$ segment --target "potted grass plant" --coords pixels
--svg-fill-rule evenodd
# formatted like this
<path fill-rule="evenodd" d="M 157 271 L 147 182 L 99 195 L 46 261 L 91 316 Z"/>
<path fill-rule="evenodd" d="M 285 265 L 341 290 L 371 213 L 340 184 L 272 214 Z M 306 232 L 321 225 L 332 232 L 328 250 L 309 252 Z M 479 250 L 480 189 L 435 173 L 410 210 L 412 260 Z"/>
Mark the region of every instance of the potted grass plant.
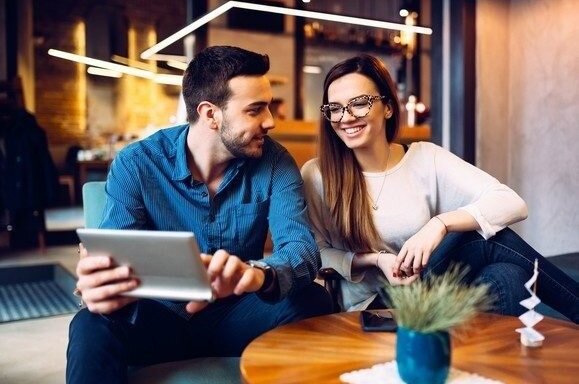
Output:
<path fill-rule="evenodd" d="M 398 325 L 396 349 L 396 359 L 399 375 L 406 383 L 419 384 L 423 383 L 434 384 L 441 384 L 445 382 L 449 373 L 451 354 L 450 330 L 470 320 L 479 312 L 489 309 L 493 302 L 486 285 L 468 285 L 463 282 L 468 269 L 455 266 L 443 275 L 430 275 L 409 285 L 403 286 L 385 286 L 387 304 L 396 309 L 396 317 Z"/>

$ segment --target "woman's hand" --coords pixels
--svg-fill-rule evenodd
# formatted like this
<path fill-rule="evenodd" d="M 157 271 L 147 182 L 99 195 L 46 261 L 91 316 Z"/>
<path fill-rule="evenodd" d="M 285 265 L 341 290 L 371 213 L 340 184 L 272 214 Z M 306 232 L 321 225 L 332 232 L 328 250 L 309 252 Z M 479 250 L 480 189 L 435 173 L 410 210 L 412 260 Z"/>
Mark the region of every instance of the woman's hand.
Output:
<path fill-rule="evenodd" d="M 376 265 L 384 274 L 391 285 L 408 285 L 412 283 L 419 278 L 419 273 L 411 276 L 400 275 L 394 275 L 394 271 L 393 267 L 396 260 L 397 255 L 390 253 L 377 253 L 377 260 Z"/>
<path fill-rule="evenodd" d="M 437 217 L 433 217 L 414 235 L 405 242 L 396 258 L 392 268 L 392 272 L 394 276 L 409 276 L 418 275 L 427 264 L 430 257 L 434 249 L 440 244 L 447 232 L 447 228 L 443 221 Z"/>
<path fill-rule="evenodd" d="M 89 311 L 102 314 L 109 314 L 119 309 L 136 300 L 136 298 L 121 296 L 122 293 L 135 289 L 138 285 L 138 280 L 131 276 L 131 272 L 129 266 L 117 266 L 111 258 L 106 256 L 89 256 L 86 249 L 79 243 L 79 253 L 80 259 L 77 265 L 76 271 L 78 278 L 76 287 Z"/>

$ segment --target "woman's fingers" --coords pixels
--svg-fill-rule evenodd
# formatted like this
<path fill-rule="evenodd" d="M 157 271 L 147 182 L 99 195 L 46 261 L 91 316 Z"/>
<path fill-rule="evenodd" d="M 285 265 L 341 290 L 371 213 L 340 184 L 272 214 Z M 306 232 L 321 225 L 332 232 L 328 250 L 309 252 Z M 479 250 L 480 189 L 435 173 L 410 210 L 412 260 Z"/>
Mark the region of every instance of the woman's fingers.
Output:
<path fill-rule="evenodd" d="M 416 250 L 409 250 L 406 255 L 400 267 L 401 271 L 407 276 L 412 276 L 413 274 L 413 270 L 412 266 L 414 261 L 416 257 L 420 256 L 416 254 Z"/>
<path fill-rule="evenodd" d="M 410 276 L 403 279 L 402 278 L 400 284 L 403 285 L 407 285 L 411 284 L 417 280 L 420 276 L 419 274 L 415 274 L 415 275 Z"/>
<path fill-rule="evenodd" d="M 393 275 L 396 277 L 400 275 L 401 275 L 401 268 L 402 264 L 404 261 L 408 251 L 408 248 L 404 245 L 396 257 L 395 261 L 393 265 Z"/>
<path fill-rule="evenodd" d="M 417 251 L 417 256 L 414 258 L 412 266 L 412 271 L 414 275 L 421 273 L 423 262 L 426 252 L 422 251 Z"/>
<path fill-rule="evenodd" d="M 412 247 L 404 245 L 397 257 L 393 269 L 394 276 L 404 275 L 409 276 L 415 275 L 420 273 L 427 262 L 431 252 L 418 247 Z"/>
<path fill-rule="evenodd" d="M 421 265 L 423 270 L 425 268 L 429 260 L 432 253 L 432 251 L 428 251 L 430 252 L 425 252 L 422 258 L 422 263 Z"/>

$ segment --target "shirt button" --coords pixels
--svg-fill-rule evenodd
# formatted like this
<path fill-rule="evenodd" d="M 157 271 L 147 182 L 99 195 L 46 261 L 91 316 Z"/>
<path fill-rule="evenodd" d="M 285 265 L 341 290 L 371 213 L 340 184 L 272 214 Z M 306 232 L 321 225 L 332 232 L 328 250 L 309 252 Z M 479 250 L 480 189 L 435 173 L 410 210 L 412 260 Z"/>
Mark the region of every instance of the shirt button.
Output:
<path fill-rule="evenodd" d="M 207 192 L 202 192 L 201 196 L 202 194 L 202 197 L 207 197 L 208 193 L 207 195 Z"/>

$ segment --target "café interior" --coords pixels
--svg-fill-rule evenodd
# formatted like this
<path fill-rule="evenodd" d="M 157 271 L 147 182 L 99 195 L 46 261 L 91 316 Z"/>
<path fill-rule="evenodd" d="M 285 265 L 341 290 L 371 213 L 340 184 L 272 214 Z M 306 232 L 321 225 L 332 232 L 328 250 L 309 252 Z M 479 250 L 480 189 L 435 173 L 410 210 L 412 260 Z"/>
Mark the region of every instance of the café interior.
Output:
<path fill-rule="evenodd" d="M 579 33 L 579 3 L 572 0 L 327 0 L 105 0 L 101 1 L 79 0 L 0 0 L 0 157 L 3 172 L 0 185 L 21 202 L 16 208 L 10 206 L 3 191 L 0 226 L 0 269 L 57 262 L 74 275 L 77 238 L 74 230 L 84 225 L 82 187 L 86 182 L 106 180 L 108 169 L 116 154 L 128 144 L 168 127 L 187 122 L 180 81 L 189 61 L 205 46 L 233 45 L 269 55 L 271 68 L 268 74 L 274 98 L 270 108 L 276 123 L 269 135 L 288 149 L 299 167 L 316 156 L 324 76 L 335 63 L 362 52 L 378 56 L 386 65 L 396 82 L 402 117 L 398 142 L 406 144 L 425 140 L 440 145 L 514 189 L 528 204 L 530 218 L 512 227 L 545 257 L 565 255 L 565 266 L 575 273 L 579 270 L 579 156 L 572 144 L 578 139 L 579 101 L 579 50 L 573 40 Z M 0 322 L 0 383 L 64 382 L 66 327 L 71 315 L 32 320 Z M 22 128 L 16 140 L 8 134 L 13 109 L 25 110 L 31 127 Z M 138 382 L 175 382 L 158 379 Z M 18 192 L 23 187 L 34 192 Z"/>

